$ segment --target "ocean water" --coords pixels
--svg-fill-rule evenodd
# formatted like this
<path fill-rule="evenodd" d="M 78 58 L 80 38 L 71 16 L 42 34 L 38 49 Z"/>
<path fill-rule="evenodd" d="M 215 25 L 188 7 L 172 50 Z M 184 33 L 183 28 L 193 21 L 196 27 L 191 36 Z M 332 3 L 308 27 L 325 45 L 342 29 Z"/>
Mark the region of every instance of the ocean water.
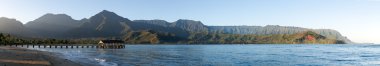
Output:
<path fill-rule="evenodd" d="M 62 49 L 42 48 L 29 48 L 32 49 L 46 51 L 62 54 L 64 58 L 83 64 L 94 64 L 102 66 L 161 66 L 380 66 L 380 45 L 362 44 L 329 44 L 331 45 L 319 44 L 314 45 L 308 44 L 249 44 L 247 45 L 239 44 L 237 45 L 126 45 L 126 48 L 122 49 L 107 49 L 85 48 Z"/>

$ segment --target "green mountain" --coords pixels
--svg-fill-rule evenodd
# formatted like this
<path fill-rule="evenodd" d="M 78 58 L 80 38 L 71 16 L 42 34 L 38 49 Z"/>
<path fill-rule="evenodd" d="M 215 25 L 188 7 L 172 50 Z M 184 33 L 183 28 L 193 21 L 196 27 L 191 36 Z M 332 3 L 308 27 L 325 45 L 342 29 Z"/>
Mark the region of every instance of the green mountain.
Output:
<path fill-rule="evenodd" d="M 73 19 L 69 16 L 65 14 L 51 14 L 49 13 L 42 16 L 35 20 L 29 22 L 24 25 L 26 28 L 36 33 L 39 37 L 50 38 L 56 38 L 65 37 L 66 35 L 65 31 L 66 32 L 72 29 L 77 28 L 83 23 L 83 22 L 76 20 Z"/>
<path fill-rule="evenodd" d="M 230 34 L 249 34 L 264 35 L 281 34 L 294 34 L 307 31 L 312 31 L 317 33 L 318 34 L 325 36 L 330 39 L 335 39 L 343 41 L 347 43 L 354 43 L 347 38 L 339 33 L 338 31 L 329 29 L 312 29 L 297 27 L 284 26 L 272 25 L 268 25 L 263 27 L 261 26 L 208 26 L 210 30 L 210 32 L 220 32 Z"/>
<path fill-rule="evenodd" d="M 123 35 L 123 33 L 129 30 L 129 26 L 125 24 L 128 22 L 132 22 L 129 19 L 125 18 L 122 17 L 112 12 L 105 10 L 91 17 L 85 22 L 77 28 L 75 28 L 67 32 L 69 37 L 67 38 L 89 38 L 106 37 L 118 37 Z"/>
<path fill-rule="evenodd" d="M 32 36 L 34 37 L 35 35 L 36 34 L 26 28 L 21 22 L 15 19 L 6 18 L 4 17 L 0 17 L 0 31 L 1 33 L 5 33 L 19 36 Z"/>
<path fill-rule="evenodd" d="M 184 19 L 180 19 L 176 21 L 172 22 L 168 22 L 164 20 L 134 20 L 132 21 L 128 19 L 118 15 L 110 11 L 104 10 L 89 18 L 85 18 L 81 20 L 73 20 L 70 16 L 63 14 L 46 14 L 35 20 L 23 25 L 22 23 L 14 19 L 0 18 L 0 32 L 18 36 L 31 38 L 50 39 L 68 40 L 79 41 L 77 39 L 86 40 L 90 40 L 117 39 L 126 41 L 128 43 L 147 43 L 151 44 L 162 43 L 195 43 L 208 44 L 212 43 L 219 44 L 247 44 L 252 43 L 256 44 L 269 43 L 284 43 L 289 44 L 312 43 L 332 44 L 341 43 L 352 43 L 351 41 L 339 33 L 338 31 L 329 29 L 311 29 L 298 27 L 282 26 L 275 25 L 261 26 L 210 26 L 204 25 L 201 21 L 197 21 Z"/>
<path fill-rule="evenodd" d="M 307 31 L 294 34 L 279 34 L 265 35 L 245 34 L 230 34 L 210 33 L 192 33 L 189 37 L 185 38 L 178 37 L 173 34 L 165 33 L 159 33 L 152 31 L 141 31 L 137 32 L 129 32 L 126 36 L 125 34 L 124 39 L 127 43 L 138 44 L 148 44 L 169 43 L 190 44 L 342 44 L 346 43 L 340 40 L 333 39 L 329 39 L 326 37 L 316 33 L 317 32 L 311 31 Z"/>

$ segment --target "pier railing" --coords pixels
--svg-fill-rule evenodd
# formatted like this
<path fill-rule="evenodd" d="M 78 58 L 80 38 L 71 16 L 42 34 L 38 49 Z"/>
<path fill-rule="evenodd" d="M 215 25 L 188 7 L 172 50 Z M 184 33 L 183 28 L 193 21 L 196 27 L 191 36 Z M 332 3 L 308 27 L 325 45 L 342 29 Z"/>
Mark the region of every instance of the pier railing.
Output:
<path fill-rule="evenodd" d="M 93 48 L 108 49 L 118 49 L 125 48 L 125 45 L 124 44 L 112 47 L 103 47 L 97 44 L 0 44 L 0 46 L 4 46 L 19 47 L 34 48 Z"/>

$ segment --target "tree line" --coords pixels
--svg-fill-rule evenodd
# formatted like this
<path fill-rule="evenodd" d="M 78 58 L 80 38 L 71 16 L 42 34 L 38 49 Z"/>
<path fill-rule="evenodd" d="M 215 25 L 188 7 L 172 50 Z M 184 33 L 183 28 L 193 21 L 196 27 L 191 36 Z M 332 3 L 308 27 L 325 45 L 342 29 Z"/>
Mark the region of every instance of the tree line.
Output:
<path fill-rule="evenodd" d="M 278 34 L 266 35 L 244 34 L 235 34 L 213 33 L 202 32 L 198 33 L 190 33 L 190 35 L 186 37 L 181 37 L 174 34 L 168 33 L 162 33 L 149 30 L 147 31 L 141 31 L 129 32 L 124 35 L 120 40 L 122 40 L 126 42 L 124 43 L 131 44 L 341 44 L 345 42 L 334 39 L 327 39 L 327 38 L 312 31 L 308 31 L 294 34 Z M 63 39 L 22 39 L 15 37 L 11 36 L 10 34 L 6 34 L 0 33 L 0 44 L 97 44 L 97 43 L 100 39 L 93 38 L 81 39 L 71 39 L 67 40 Z"/>
<path fill-rule="evenodd" d="M 60 39 L 62 40 L 56 39 L 23 39 L 12 36 L 9 34 L 0 33 L 0 44 L 94 44 L 97 42 L 94 40 L 64 40 Z"/>

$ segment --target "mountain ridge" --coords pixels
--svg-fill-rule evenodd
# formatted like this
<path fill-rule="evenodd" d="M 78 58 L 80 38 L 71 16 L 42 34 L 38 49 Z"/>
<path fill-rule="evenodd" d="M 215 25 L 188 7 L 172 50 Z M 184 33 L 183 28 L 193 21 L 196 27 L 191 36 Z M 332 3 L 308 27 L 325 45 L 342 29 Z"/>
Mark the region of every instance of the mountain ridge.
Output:
<path fill-rule="evenodd" d="M 89 18 L 85 18 L 80 20 L 74 20 L 69 16 L 65 14 L 53 14 L 49 13 L 44 15 L 37 19 L 21 25 L 20 27 L 25 27 L 23 28 L 19 28 L 27 31 L 29 30 L 32 32 L 24 32 L 27 33 L 37 33 L 37 36 L 41 38 L 69 39 L 76 38 L 87 38 L 118 39 L 122 39 L 130 33 L 135 33 L 140 34 L 139 30 L 144 32 L 140 32 L 142 33 L 149 34 L 151 32 L 155 32 L 151 34 L 156 34 L 161 33 L 158 35 L 148 35 L 151 36 L 158 36 L 162 35 L 169 36 L 167 35 L 176 36 L 184 39 L 194 34 L 200 33 L 215 34 L 243 34 L 241 35 L 248 34 L 263 35 L 286 34 L 295 34 L 307 31 L 312 31 L 322 35 L 329 39 L 334 39 L 341 40 L 347 43 L 354 43 L 347 38 L 339 33 L 338 31 L 330 29 L 313 29 L 297 27 L 289 26 L 270 25 L 264 26 L 209 26 L 205 25 L 200 21 L 191 20 L 185 19 L 180 19 L 174 22 L 170 22 L 163 20 L 133 20 L 133 21 L 118 15 L 110 11 L 104 10 L 100 12 Z M 0 31 L 5 33 L 9 33 L 9 31 Z M 28 36 L 30 37 L 34 37 L 36 36 Z"/>
<path fill-rule="evenodd" d="M 24 25 L 27 29 L 35 32 L 41 36 L 42 37 L 54 38 L 55 37 L 64 37 L 65 35 L 64 33 L 69 30 L 79 27 L 83 22 L 79 21 L 80 20 L 75 20 L 69 16 L 65 14 L 56 14 L 48 13 L 36 19 L 25 24 Z"/>

